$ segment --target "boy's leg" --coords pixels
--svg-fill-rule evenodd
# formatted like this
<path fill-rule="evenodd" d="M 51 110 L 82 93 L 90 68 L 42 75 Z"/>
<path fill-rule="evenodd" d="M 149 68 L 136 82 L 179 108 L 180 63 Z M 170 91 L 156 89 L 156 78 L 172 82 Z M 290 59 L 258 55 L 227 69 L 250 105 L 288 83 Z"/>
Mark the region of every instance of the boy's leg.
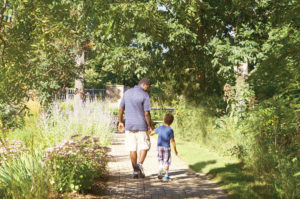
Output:
<path fill-rule="evenodd" d="M 164 169 L 164 173 L 165 175 L 163 176 L 169 176 L 169 166 L 167 165 L 165 165 Z"/>
<path fill-rule="evenodd" d="M 165 171 L 164 180 L 166 181 L 170 180 L 169 175 L 169 167 L 171 163 L 171 152 L 169 148 L 165 148 L 164 155 L 164 173 Z"/>
<path fill-rule="evenodd" d="M 162 179 L 164 174 L 164 164 L 163 160 L 164 152 L 163 147 L 159 147 L 158 145 L 157 152 L 158 152 L 157 155 L 159 165 L 158 176 L 159 179 Z"/>

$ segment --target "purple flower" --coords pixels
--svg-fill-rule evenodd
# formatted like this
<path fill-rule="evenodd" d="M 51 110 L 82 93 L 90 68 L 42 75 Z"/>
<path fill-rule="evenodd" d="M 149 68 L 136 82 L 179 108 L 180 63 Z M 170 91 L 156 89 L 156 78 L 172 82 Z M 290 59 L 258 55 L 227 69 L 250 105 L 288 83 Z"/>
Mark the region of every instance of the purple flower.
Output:
<path fill-rule="evenodd" d="M 45 150 L 43 150 L 47 153 L 53 153 L 54 149 L 55 148 L 48 148 Z"/>

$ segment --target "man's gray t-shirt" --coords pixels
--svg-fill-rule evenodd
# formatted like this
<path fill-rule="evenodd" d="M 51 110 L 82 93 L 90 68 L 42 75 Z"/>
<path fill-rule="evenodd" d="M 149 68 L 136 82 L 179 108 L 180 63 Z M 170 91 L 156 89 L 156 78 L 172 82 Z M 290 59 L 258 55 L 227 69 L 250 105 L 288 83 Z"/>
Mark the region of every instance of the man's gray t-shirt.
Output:
<path fill-rule="evenodd" d="M 148 127 L 146 122 L 144 113 L 145 111 L 149 111 L 151 110 L 150 99 L 148 93 L 144 91 L 142 87 L 138 86 L 134 86 L 136 87 L 130 89 L 125 92 L 120 104 L 120 107 L 125 108 L 125 130 L 132 131 L 147 131 Z"/>

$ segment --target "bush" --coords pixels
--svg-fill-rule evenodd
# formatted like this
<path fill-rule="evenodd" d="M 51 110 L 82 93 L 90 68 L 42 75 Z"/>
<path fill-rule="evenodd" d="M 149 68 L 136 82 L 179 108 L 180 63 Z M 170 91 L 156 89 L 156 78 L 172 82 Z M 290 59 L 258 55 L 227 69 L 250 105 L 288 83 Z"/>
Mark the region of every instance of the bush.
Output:
<path fill-rule="evenodd" d="M 297 177 L 293 175 L 300 170 L 300 164 L 299 155 L 297 158 L 298 146 L 300 144 L 295 141 L 299 131 L 299 116 L 291 101 L 280 98 L 274 98 L 269 100 L 265 100 L 256 107 L 256 109 L 249 113 L 249 117 L 244 122 L 243 129 L 245 134 L 251 138 L 251 146 L 248 151 L 248 156 L 244 157 L 245 161 L 251 166 L 256 175 L 264 179 L 265 182 L 271 185 L 274 196 L 278 196 L 281 198 L 296 198 L 300 196 L 299 184 L 297 188 Z"/>
<path fill-rule="evenodd" d="M 90 136 L 86 136 L 79 140 L 79 135 L 75 135 L 69 139 L 65 140 L 55 147 L 46 149 L 47 155 L 44 160 L 50 172 L 51 176 L 50 182 L 54 187 L 56 191 L 61 192 L 80 191 L 84 191 L 90 189 L 93 183 L 95 178 L 99 177 L 103 172 L 105 168 L 106 164 L 105 151 L 106 151 L 104 147 L 101 147 L 96 143 L 99 142 L 99 137 L 93 137 L 92 141 Z"/>
<path fill-rule="evenodd" d="M 189 105 L 183 100 L 176 104 L 175 119 L 173 126 L 175 132 L 175 136 L 190 141 L 196 142 L 201 145 L 204 145 L 210 149 L 227 156 L 233 156 L 238 158 L 245 164 L 243 164 L 252 174 L 258 182 L 264 184 L 269 188 L 264 191 L 275 198 L 299 198 L 300 194 L 299 181 L 299 175 L 295 175 L 300 169 L 299 143 L 297 143 L 296 138 L 299 134 L 299 110 L 297 110 L 299 102 L 283 98 L 275 98 L 263 101 L 253 107 L 242 114 L 230 114 L 218 117 L 209 109 L 202 105 Z"/>

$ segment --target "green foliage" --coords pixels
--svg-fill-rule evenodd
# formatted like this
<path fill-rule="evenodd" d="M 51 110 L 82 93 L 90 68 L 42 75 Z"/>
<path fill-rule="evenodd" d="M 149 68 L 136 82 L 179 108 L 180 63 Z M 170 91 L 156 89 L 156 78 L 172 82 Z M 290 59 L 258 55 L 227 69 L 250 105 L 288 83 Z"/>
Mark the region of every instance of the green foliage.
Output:
<path fill-rule="evenodd" d="M 199 144 L 219 153 L 226 157 L 235 157 L 239 159 L 243 162 L 245 168 L 238 168 L 247 170 L 245 175 L 250 175 L 254 177 L 256 182 L 266 185 L 265 190 L 266 194 L 275 198 L 297 198 L 299 194 L 299 187 L 298 183 L 299 177 L 295 174 L 300 170 L 297 137 L 299 130 L 299 110 L 294 108 L 300 103 L 298 99 L 291 104 L 290 99 L 280 98 L 274 98 L 257 104 L 254 109 L 247 110 L 244 115 L 242 120 L 238 114 L 224 115 L 218 119 L 207 107 L 199 106 L 189 106 L 186 102 L 182 101 L 176 106 L 175 119 L 173 126 L 177 138 L 195 142 Z M 223 179 L 224 185 L 232 183 L 229 179 Z M 249 188 L 253 194 L 256 190 L 255 187 Z M 216 170 L 215 176 L 223 175 Z"/>
<path fill-rule="evenodd" d="M 18 128 L 22 126 L 24 122 L 23 119 L 25 113 L 24 108 L 24 107 L 16 105 L 11 105 L 4 103 L 0 103 L 0 130 L 6 130 L 16 128 Z"/>
<path fill-rule="evenodd" d="M 247 156 L 243 157 L 248 164 L 252 166 L 253 170 L 257 176 L 261 176 L 266 182 L 272 186 L 273 195 L 277 195 L 283 198 L 297 198 L 299 191 L 297 183 L 297 179 L 294 175 L 300 168 L 300 162 L 297 157 L 298 149 L 298 144 L 295 140 L 299 130 L 299 112 L 292 107 L 289 100 L 282 98 L 275 98 L 273 99 L 267 100 L 260 104 L 250 115 L 242 129 L 246 135 L 250 137 L 252 141 L 251 141 L 249 149 L 247 152 Z"/>
<path fill-rule="evenodd" d="M 41 160 L 43 155 L 38 151 L 33 151 L 32 154 L 22 153 L 21 156 L 16 159 L 8 159 L 4 162 L 1 163 L 0 170 L 0 197 L 3 198 L 50 198 L 50 190 L 49 190 L 51 186 L 49 182 L 49 176 L 47 170 L 43 165 Z"/>
<path fill-rule="evenodd" d="M 51 175 L 50 182 L 54 187 L 57 192 L 75 192 L 89 190 L 94 182 L 95 179 L 101 176 L 105 168 L 106 162 L 105 152 L 103 148 L 96 144 L 100 139 L 95 136 L 91 142 L 89 135 L 81 139 L 74 139 L 74 135 L 70 140 L 66 140 L 61 143 L 57 146 L 53 148 L 46 149 L 47 155 L 44 159 L 49 170 Z"/>
<path fill-rule="evenodd" d="M 5 139 L 1 139 L 0 149 L 0 194 L 1 198 L 48 198 L 54 196 L 57 192 L 80 191 L 85 191 L 89 189 L 96 178 L 102 175 L 106 167 L 106 147 L 111 139 L 111 112 L 105 109 L 104 105 L 98 102 L 94 102 L 86 105 L 85 109 L 75 113 L 71 103 L 56 103 L 48 110 L 49 112 L 25 118 L 25 124 L 22 128 L 18 128 L 1 135 Z M 10 145 L 3 143 L 7 140 L 19 140 L 23 143 L 21 147 L 19 142 L 14 142 Z M 74 135 L 80 133 L 83 139 L 76 139 Z M 69 140 L 64 139 L 73 135 L 73 138 Z M 92 139 L 86 135 L 93 135 Z"/>

